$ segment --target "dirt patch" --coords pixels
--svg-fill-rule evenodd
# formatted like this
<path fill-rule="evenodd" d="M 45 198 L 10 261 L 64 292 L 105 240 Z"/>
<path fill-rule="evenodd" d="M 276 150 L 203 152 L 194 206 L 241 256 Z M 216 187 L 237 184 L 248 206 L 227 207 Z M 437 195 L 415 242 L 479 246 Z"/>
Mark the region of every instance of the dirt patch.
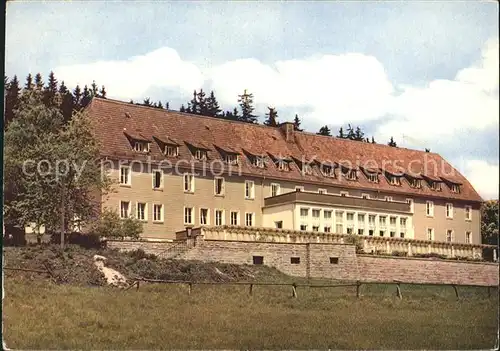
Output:
<path fill-rule="evenodd" d="M 116 270 L 125 276 L 129 282 L 139 277 L 153 279 L 193 281 L 194 282 L 256 281 L 281 281 L 291 279 L 274 268 L 263 266 L 240 265 L 216 263 L 205 263 L 197 261 L 189 261 L 160 259 L 153 255 L 147 255 L 141 250 L 125 253 L 110 249 L 87 249 L 74 245 L 68 245 L 63 252 L 58 245 L 36 245 L 23 247 L 4 247 L 4 267 L 44 270 L 46 265 L 53 273 L 53 278 L 45 274 L 5 270 L 5 278 L 14 277 L 22 277 L 28 279 L 51 279 L 59 283 L 83 286 L 105 286 L 107 282 L 103 275 L 94 264 L 94 255 L 100 255 L 106 257 L 106 266 Z"/>

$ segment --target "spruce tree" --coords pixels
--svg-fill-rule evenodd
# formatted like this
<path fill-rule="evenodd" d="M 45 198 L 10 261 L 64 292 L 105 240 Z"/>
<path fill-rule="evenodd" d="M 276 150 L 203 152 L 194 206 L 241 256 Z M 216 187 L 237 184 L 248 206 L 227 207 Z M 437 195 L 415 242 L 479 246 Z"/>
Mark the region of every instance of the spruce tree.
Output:
<path fill-rule="evenodd" d="M 60 110 L 65 122 L 67 122 L 71 119 L 74 107 L 73 102 L 73 97 L 69 90 L 67 88 L 62 80 L 59 90 Z"/>
<path fill-rule="evenodd" d="M 42 90 L 44 85 L 42 77 L 40 73 L 37 73 L 35 76 L 35 86 L 38 90 Z"/>
<path fill-rule="evenodd" d="M 321 127 L 318 133 L 317 133 L 318 135 L 331 136 L 331 132 L 328 126 L 326 125 L 322 127 Z"/>
<path fill-rule="evenodd" d="M 348 125 L 347 134 L 346 138 L 351 140 L 355 140 L 355 134 L 353 129 L 351 125 L 349 123 Z"/>
<path fill-rule="evenodd" d="M 340 138 L 345 139 L 345 135 L 342 127 L 340 127 L 338 136 L 336 137 Z"/>
<path fill-rule="evenodd" d="M 274 127 L 278 126 L 278 120 L 277 122 L 278 114 L 275 108 L 269 107 L 268 108 L 269 112 L 267 113 L 266 114 L 267 118 L 264 122 L 265 125 Z"/>
<path fill-rule="evenodd" d="M 99 92 L 99 97 L 104 98 L 102 99 L 106 99 L 106 95 L 107 93 L 105 89 L 105 88 L 104 84 L 101 88 L 101 90 Z"/>
<path fill-rule="evenodd" d="M 199 114 L 199 107 L 197 97 L 197 92 L 195 89 L 193 92 L 193 96 L 192 100 L 188 103 L 187 111 L 186 112 L 194 114 Z"/>
<path fill-rule="evenodd" d="M 90 102 L 92 98 L 92 96 L 90 91 L 87 86 L 88 85 L 85 85 L 83 91 L 81 101 L 81 108 L 85 108 Z"/>
<path fill-rule="evenodd" d="M 221 112 L 221 110 L 218 102 L 215 96 L 213 91 L 211 91 L 209 96 L 206 101 L 207 109 L 207 115 L 211 116 L 212 117 L 219 117 Z"/>
<path fill-rule="evenodd" d="M 372 144 L 376 144 L 376 143 L 373 136 L 372 135 L 371 142 Z"/>
<path fill-rule="evenodd" d="M 207 108 L 206 94 L 205 93 L 202 88 L 200 90 L 197 94 L 197 95 L 199 114 L 205 116 L 209 116 L 209 112 Z"/>
<path fill-rule="evenodd" d="M 302 129 L 300 129 L 301 121 L 298 116 L 298 114 L 296 114 L 294 118 L 294 123 L 293 121 L 294 126 L 294 130 L 296 131 L 300 131 L 300 132 L 304 130 Z"/>
<path fill-rule="evenodd" d="M 143 104 L 141 105 L 148 106 L 152 106 L 151 102 L 149 97 L 143 100 Z"/>
<path fill-rule="evenodd" d="M 162 105 L 161 101 L 158 101 L 157 106 L 157 108 L 162 109 L 163 109 L 163 105 Z"/>
<path fill-rule="evenodd" d="M 242 115 L 237 119 L 243 122 L 250 123 L 257 123 L 257 116 L 253 114 L 254 109 L 253 102 L 253 94 L 251 93 L 247 93 L 247 90 L 245 89 L 243 94 L 242 95 L 238 95 L 238 102 L 242 112 Z"/>
<path fill-rule="evenodd" d="M 48 80 L 47 85 L 44 89 L 44 102 L 47 107 L 55 107 L 57 106 L 56 97 L 58 90 L 58 83 L 53 72 L 51 71 L 49 75 L 49 79 Z"/>
<path fill-rule="evenodd" d="M 75 109 L 77 111 L 81 109 L 82 105 L 81 106 L 82 94 L 79 85 L 77 85 L 73 91 L 73 105 Z"/>
<path fill-rule="evenodd" d="M 24 89 L 28 90 L 32 90 L 34 87 L 33 79 L 31 73 L 26 77 L 26 82 L 24 88 Z"/>
<path fill-rule="evenodd" d="M 355 133 L 354 134 L 354 140 L 361 141 L 365 140 L 364 139 L 364 131 L 363 133 L 359 126 L 356 129 Z"/>
<path fill-rule="evenodd" d="M 14 77 L 8 83 L 6 87 L 5 100 L 4 126 L 4 128 L 13 120 L 15 115 L 14 111 L 18 109 L 20 103 L 19 94 L 20 90 L 18 78 L 15 74 Z"/>
<path fill-rule="evenodd" d="M 429 148 L 425 148 L 425 152 L 428 153 L 430 152 L 430 149 Z"/>
<path fill-rule="evenodd" d="M 169 102 L 167 100 L 165 108 L 166 110 L 170 110 L 169 106 Z"/>
<path fill-rule="evenodd" d="M 182 104 L 179 110 L 181 112 L 186 112 L 186 109 L 183 104 Z"/>
<path fill-rule="evenodd" d="M 392 136 L 391 135 L 390 141 L 388 143 L 389 146 L 393 147 L 397 147 L 397 145 L 395 141 L 394 141 Z"/>
<path fill-rule="evenodd" d="M 95 82 L 94 80 L 91 85 L 91 96 L 94 97 L 98 97 L 99 95 L 98 87 L 96 83 Z"/>

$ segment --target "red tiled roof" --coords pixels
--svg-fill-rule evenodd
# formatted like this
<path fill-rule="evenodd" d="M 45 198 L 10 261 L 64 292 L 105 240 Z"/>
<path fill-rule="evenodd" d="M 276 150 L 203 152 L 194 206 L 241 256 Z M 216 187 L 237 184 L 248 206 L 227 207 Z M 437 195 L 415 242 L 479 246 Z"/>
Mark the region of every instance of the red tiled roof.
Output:
<path fill-rule="evenodd" d="M 224 150 L 234 150 L 242 154 L 265 155 L 289 159 L 295 158 L 299 160 L 303 158 L 328 163 L 334 163 L 357 169 L 364 166 L 368 169 L 380 169 L 392 172 L 403 170 L 411 176 L 425 175 L 430 178 L 443 177 L 452 182 L 462 185 L 459 193 L 454 193 L 446 186 L 439 192 L 431 189 L 425 184 L 419 189 L 410 187 L 405 179 L 400 186 L 390 185 L 385 177 L 381 177 L 378 183 L 369 182 L 363 173 L 359 172 L 357 181 L 348 181 L 340 176 L 334 178 L 322 176 L 320 171 L 305 175 L 293 161 L 290 165 L 290 171 L 279 171 L 272 162 L 267 162 L 265 169 L 255 167 L 247 157 L 240 157 L 240 167 L 242 174 L 294 181 L 344 187 L 377 190 L 416 196 L 450 198 L 479 202 L 481 198 L 464 176 L 437 154 L 379 144 L 366 143 L 295 131 L 293 140 L 287 142 L 282 128 L 273 127 L 225 120 L 219 118 L 205 117 L 161 109 L 146 107 L 107 99 L 95 98 L 86 109 L 95 125 L 95 133 L 101 144 L 103 156 L 113 157 L 136 158 L 142 157 L 133 151 L 123 132 L 141 131 L 139 134 L 150 139 L 156 138 L 165 142 L 166 135 L 179 143 L 179 159 L 192 160 L 192 155 L 185 143 L 190 143 L 197 147 L 209 148 L 210 159 L 221 159 L 220 153 L 215 151 L 214 145 Z M 155 160 L 166 159 L 156 142 L 152 142 L 149 155 Z"/>

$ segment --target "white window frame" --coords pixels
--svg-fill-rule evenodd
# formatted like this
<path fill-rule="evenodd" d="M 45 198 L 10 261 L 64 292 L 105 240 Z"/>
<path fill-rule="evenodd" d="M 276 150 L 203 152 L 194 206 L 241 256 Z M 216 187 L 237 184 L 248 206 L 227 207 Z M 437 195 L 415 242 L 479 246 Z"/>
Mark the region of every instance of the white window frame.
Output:
<path fill-rule="evenodd" d="M 169 157 L 178 157 L 179 155 L 179 147 L 175 145 L 166 144 L 164 150 L 164 154 Z"/>
<path fill-rule="evenodd" d="M 295 186 L 295 191 L 299 190 L 297 191 L 301 192 L 304 192 L 304 186 Z"/>
<path fill-rule="evenodd" d="M 195 187 L 195 182 L 194 175 L 190 173 L 184 173 L 183 176 L 183 189 L 185 193 L 194 193 Z M 186 189 L 186 177 L 189 177 L 190 180 L 189 185 L 189 189 Z"/>
<path fill-rule="evenodd" d="M 466 231 L 465 234 L 465 243 L 468 244 L 472 244 L 472 232 L 470 231 Z"/>
<path fill-rule="evenodd" d="M 371 172 L 367 173 L 367 178 L 369 182 L 375 183 L 379 183 L 378 173 L 369 173 Z"/>
<path fill-rule="evenodd" d="M 224 196 L 225 194 L 225 178 L 223 177 L 214 177 L 214 195 L 217 196 Z M 217 182 L 218 180 L 222 180 L 221 185 L 221 192 L 219 193 L 217 193 Z"/>
<path fill-rule="evenodd" d="M 299 211 L 299 215 L 301 219 L 307 219 L 305 218 L 309 219 L 310 211 L 309 212 L 310 208 L 308 207 L 300 207 Z M 307 211 L 307 216 L 303 216 L 302 214 L 302 210 Z"/>
<path fill-rule="evenodd" d="M 155 189 L 163 189 L 163 172 L 160 170 L 153 170 L 152 173 L 152 188 Z M 159 173 L 160 175 L 160 183 L 159 187 L 155 187 L 155 175 Z"/>
<path fill-rule="evenodd" d="M 138 152 L 148 153 L 150 149 L 150 144 L 149 142 L 141 141 L 135 141 L 134 144 L 134 149 L 137 153 Z"/>
<path fill-rule="evenodd" d="M 409 205 L 410 203 L 410 212 L 413 213 L 414 213 L 414 200 L 411 198 L 407 198 L 406 201 Z"/>
<path fill-rule="evenodd" d="M 453 219 L 453 204 L 451 203 L 446 203 L 445 206 L 445 214 L 447 219 Z"/>
<path fill-rule="evenodd" d="M 362 199 L 370 199 L 370 195 L 366 193 L 362 193 L 361 196 Z"/>
<path fill-rule="evenodd" d="M 200 149 L 196 149 L 195 152 L 194 158 L 197 160 L 207 160 L 208 156 L 207 150 Z"/>
<path fill-rule="evenodd" d="M 280 192 L 281 188 L 279 183 L 271 183 L 270 188 L 271 186 L 271 197 L 274 196 L 276 196 L 280 195 Z M 274 195 L 273 194 L 273 187 L 276 188 L 276 194 Z"/>
<path fill-rule="evenodd" d="M 312 220 L 317 221 L 319 221 L 321 218 L 321 209 L 319 208 L 313 208 L 311 211 L 311 216 Z M 318 215 L 319 216 L 314 216 L 315 211 L 317 211 Z"/>
<path fill-rule="evenodd" d="M 255 182 L 251 180 L 245 180 L 245 185 L 244 189 L 245 193 L 245 199 L 251 200 L 255 199 Z M 248 186 L 251 185 L 251 186 L 249 189 Z"/>
<path fill-rule="evenodd" d="M 214 222 L 216 226 L 220 226 L 225 224 L 225 210 L 221 209 L 214 209 Z M 216 223 L 218 222 L 217 218 L 217 214 L 219 211 L 221 215 L 220 220 L 221 218 L 221 222 L 220 224 Z"/>
<path fill-rule="evenodd" d="M 164 221 L 164 206 L 163 204 L 153 203 L 153 222 L 156 223 L 163 223 Z M 159 213 L 160 217 L 160 219 L 155 219 L 156 213 L 156 209 L 158 205 L 160 209 Z"/>
<path fill-rule="evenodd" d="M 334 178 L 335 176 L 335 169 L 333 165 L 321 165 L 321 172 L 324 176 Z"/>
<path fill-rule="evenodd" d="M 148 208 L 147 203 L 143 202 L 136 202 L 136 212 L 135 210 L 136 215 L 136 219 L 141 220 L 139 221 L 147 222 L 148 220 Z M 139 213 L 139 205 L 142 204 L 144 205 L 144 218 L 140 218 Z"/>
<path fill-rule="evenodd" d="M 426 236 L 427 240 L 432 241 L 436 240 L 435 239 L 434 228 L 427 227 L 426 232 Z M 430 233 L 430 237 L 429 239 L 429 235 Z"/>
<path fill-rule="evenodd" d="M 384 199 L 384 201 L 388 202 L 392 202 L 393 201 L 393 197 L 391 196 L 385 196 Z"/>
<path fill-rule="evenodd" d="M 239 211 L 230 211 L 230 225 L 235 226 L 241 225 L 240 224 L 240 215 Z M 236 213 L 236 224 L 233 224 L 233 213 Z"/>
<path fill-rule="evenodd" d="M 126 219 L 131 217 L 131 202 L 129 201 L 120 200 L 119 203 L 120 218 L 122 219 Z M 123 203 L 127 203 L 128 205 L 127 211 L 127 215 L 125 216 L 122 215 L 122 205 Z"/>
<path fill-rule="evenodd" d="M 446 232 L 446 242 L 453 242 L 454 240 L 454 231 L 450 229 L 447 229 Z M 448 240 L 448 235 L 450 232 L 450 240 Z"/>
<path fill-rule="evenodd" d="M 280 160 L 278 162 L 277 168 L 278 166 L 278 170 L 283 171 L 289 171 L 290 169 L 289 163 L 288 161 Z"/>
<path fill-rule="evenodd" d="M 472 221 L 472 206 L 468 205 L 467 204 L 464 208 L 465 214 L 465 220 L 468 221 Z"/>
<path fill-rule="evenodd" d="M 265 166 L 264 157 L 260 156 L 254 156 L 252 160 L 252 163 L 255 167 L 260 168 L 264 168 Z"/>
<path fill-rule="evenodd" d="M 327 194 L 327 189 L 322 188 L 318 188 L 318 194 Z"/>
<path fill-rule="evenodd" d="M 348 197 L 349 196 L 349 192 L 347 191 L 340 191 L 340 196 Z"/>
<path fill-rule="evenodd" d="M 239 158 L 237 154 L 226 154 L 224 157 L 224 161 L 228 164 L 233 165 L 237 165 L 239 161 Z"/>
<path fill-rule="evenodd" d="M 183 219 L 184 225 L 194 225 L 195 221 L 195 208 L 193 207 L 184 207 L 183 214 Z M 187 213 L 186 211 L 188 210 L 189 208 L 191 211 L 191 221 L 189 222 L 186 221 Z"/>
<path fill-rule="evenodd" d="M 307 231 L 307 229 L 308 225 L 303 223 L 301 223 L 299 228 L 301 232 L 302 231 Z"/>
<path fill-rule="evenodd" d="M 426 201 L 426 216 L 429 217 L 434 217 L 434 202 L 432 201 Z"/>
<path fill-rule="evenodd" d="M 333 216 L 333 210 L 323 210 L 323 216 L 324 220 L 332 220 Z M 326 213 L 329 213 L 329 217 L 326 216 Z"/>
<path fill-rule="evenodd" d="M 247 226 L 251 227 L 255 226 L 255 215 L 254 213 L 246 212 L 245 215 L 245 226 Z M 248 223 L 250 222 L 250 224 Z M 250 218 L 250 221 L 249 220 Z"/>
<path fill-rule="evenodd" d="M 200 208 L 199 219 L 200 225 L 210 225 L 210 210 L 207 208 Z M 206 211 L 206 219 L 205 217 L 206 223 L 202 223 L 202 211 L 206 210 L 204 211 Z"/>
<path fill-rule="evenodd" d="M 131 167 L 129 166 L 120 166 L 119 173 L 120 171 L 119 177 L 120 175 L 120 185 L 132 186 L 131 185 Z M 126 175 L 127 173 L 126 182 L 122 182 L 122 170 L 127 170 Z"/>

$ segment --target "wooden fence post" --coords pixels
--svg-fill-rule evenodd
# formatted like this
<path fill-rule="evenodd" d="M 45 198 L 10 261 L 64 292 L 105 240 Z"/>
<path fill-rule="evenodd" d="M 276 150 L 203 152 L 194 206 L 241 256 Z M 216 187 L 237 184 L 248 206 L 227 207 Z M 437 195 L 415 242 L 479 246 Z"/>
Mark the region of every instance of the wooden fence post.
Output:
<path fill-rule="evenodd" d="M 356 289 L 356 297 L 359 298 L 360 296 L 360 288 L 361 284 L 360 281 L 357 281 L 356 284 L 357 284 Z"/>
<path fill-rule="evenodd" d="M 252 295 L 253 291 L 253 284 L 250 284 L 249 291 L 249 295 Z"/>
<path fill-rule="evenodd" d="M 399 299 L 402 299 L 402 296 L 400 288 L 400 283 L 397 283 L 396 287 L 397 289 L 397 295 Z"/>
<path fill-rule="evenodd" d="M 292 288 L 292 297 L 297 298 L 296 283 L 293 283 Z"/>

